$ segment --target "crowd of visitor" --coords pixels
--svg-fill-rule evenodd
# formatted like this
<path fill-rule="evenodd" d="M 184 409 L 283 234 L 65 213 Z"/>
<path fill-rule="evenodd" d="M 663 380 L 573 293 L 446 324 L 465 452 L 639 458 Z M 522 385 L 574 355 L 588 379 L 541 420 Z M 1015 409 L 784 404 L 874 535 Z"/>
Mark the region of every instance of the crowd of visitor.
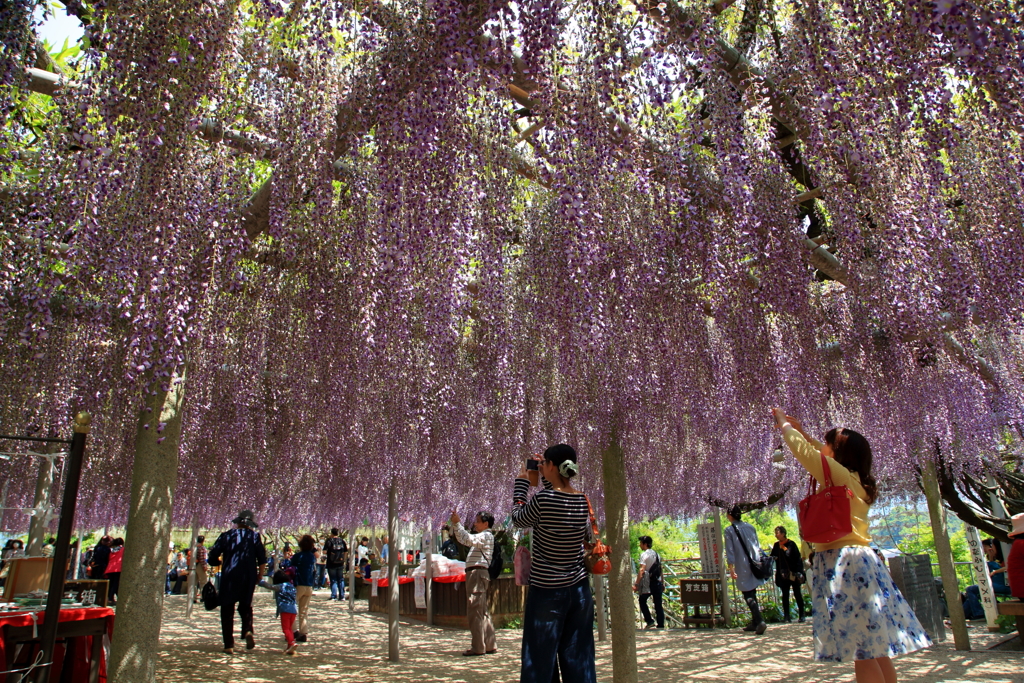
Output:
<path fill-rule="evenodd" d="M 768 629 L 757 598 L 757 588 L 772 579 L 781 591 L 782 621 L 791 621 L 789 595 L 792 590 L 799 622 L 805 621 L 804 585 L 810 587 L 814 658 L 820 661 L 853 663 L 857 683 L 896 683 L 896 671 L 890 658 L 932 646 L 931 640 L 870 543 L 868 511 L 880 496 L 872 473 L 873 454 L 865 436 L 847 428 L 830 429 L 820 441 L 807 434 L 797 419 L 776 408 L 772 413 L 788 449 L 818 485 L 847 488 L 850 516 L 840 537 L 804 546 L 808 556 L 781 525 L 774 529 L 776 541 L 767 555 L 739 505 L 727 510 L 724 546 L 728 571 L 750 610 L 750 621 L 742 629 L 761 635 Z M 511 526 L 531 530 L 530 564 L 526 571 L 529 587 L 524 608 L 520 681 L 528 682 L 596 683 L 593 597 L 586 558 L 596 525 L 588 496 L 572 484 L 580 469 L 574 448 L 561 443 L 530 459 L 512 484 Z M 387 538 L 375 548 L 366 536 L 346 540 L 336 527 L 320 540 L 308 533 L 297 539 L 297 552 L 286 542 L 280 550 L 268 550 L 252 512 L 243 510 L 208 549 L 200 535 L 192 548 L 168 548 L 166 593 L 179 593 L 193 571 L 197 587 L 215 590 L 220 613 L 224 653 L 235 652 L 234 616 L 237 611 L 246 648 L 254 649 L 253 596 L 257 585 L 272 591 L 285 641 L 284 654 L 294 655 L 298 644 L 308 640 L 310 603 L 315 590 L 330 587 L 330 600 L 345 600 L 350 562 L 355 564 L 363 580 L 371 579 L 371 562 L 387 563 Z M 453 512 L 440 553 L 449 558 L 465 556 L 467 611 L 472 640 L 464 656 L 481 656 L 498 651 L 488 606 L 488 590 L 501 554 L 495 542 L 493 514 L 480 510 L 467 529 Z M 1011 550 L 1005 559 L 999 543 L 990 538 L 983 542 L 994 595 L 1024 597 L 1024 515 L 1012 517 Z M 663 566 L 651 536 L 641 536 L 635 584 L 645 628 L 665 629 Z M 96 546 L 82 554 L 81 563 L 89 578 L 109 580 L 109 602 L 116 603 L 124 554 L 124 539 L 104 535 Z M 974 584 L 961 597 L 967 619 L 984 618 L 980 587 Z M 25 555 L 23 541 L 11 538 L 3 548 L 0 581 L 5 577 L 12 559 Z M 419 562 L 419 552 L 403 551 L 400 562 Z"/>

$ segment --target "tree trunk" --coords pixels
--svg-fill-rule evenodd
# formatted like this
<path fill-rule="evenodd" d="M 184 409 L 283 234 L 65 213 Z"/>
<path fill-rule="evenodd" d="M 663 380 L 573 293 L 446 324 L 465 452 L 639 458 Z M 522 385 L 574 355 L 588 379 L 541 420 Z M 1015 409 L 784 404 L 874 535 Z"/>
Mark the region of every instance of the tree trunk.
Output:
<path fill-rule="evenodd" d="M 116 629 L 110 652 L 110 683 L 155 683 L 169 538 L 171 534 L 173 499 L 177 476 L 185 377 L 184 366 L 165 392 L 159 387 L 154 395 L 148 396 L 147 405 L 139 417 L 132 474 L 130 511 L 125 536 L 125 546 Z"/>
<path fill-rule="evenodd" d="M 188 566 L 189 572 L 187 585 L 186 618 L 192 619 L 193 603 L 195 597 L 196 589 L 202 590 L 202 586 L 198 586 L 197 582 L 196 563 L 196 559 L 199 531 L 199 521 L 198 512 L 194 512 L 192 520 L 192 531 Z"/>
<path fill-rule="evenodd" d="M 428 626 L 434 626 L 434 605 L 432 595 L 432 588 L 433 578 L 432 567 L 434 540 L 433 524 L 432 519 L 428 525 L 427 536 L 426 559 L 425 582 L 425 591 L 426 611 L 427 615 L 426 622 Z"/>
<path fill-rule="evenodd" d="M 720 511 L 716 505 L 712 509 L 714 517 L 715 533 L 717 548 L 716 556 L 714 561 L 718 564 L 721 596 L 722 615 L 724 622 L 724 628 L 730 628 L 731 622 L 731 603 L 729 591 L 729 577 L 724 554 L 724 536 Z"/>
<path fill-rule="evenodd" d="M 610 443 L 602 454 L 602 463 L 608 543 L 611 548 L 612 571 L 608 576 L 608 595 L 611 613 L 613 680 L 617 683 L 638 683 L 638 669 L 636 655 L 636 630 L 633 600 L 628 519 L 628 493 L 626 483 L 624 455 L 618 441 L 617 435 L 613 433 Z"/>
<path fill-rule="evenodd" d="M 389 661 L 399 662 L 399 613 L 400 609 L 399 592 L 399 565 L 397 536 L 398 532 L 397 501 L 397 486 L 393 478 L 390 489 L 388 503 L 388 572 L 389 604 L 388 620 L 389 628 Z"/>
<path fill-rule="evenodd" d="M 947 531 L 946 514 L 940 495 L 935 461 L 929 458 L 922 466 L 922 482 L 927 502 L 934 540 L 950 622 L 952 628 L 956 650 L 970 650 L 969 636 L 962 604 Z"/>
<path fill-rule="evenodd" d="M 46 539 L 47 527 L 50 521 L 50 493 L 53 482 L 53 460 L 48 457 L 40 457 L 36 491 L 33 505 L 35 514 L 31 517 L 28 542 L 26 546 L 26 556 L 40 556 Z"/>

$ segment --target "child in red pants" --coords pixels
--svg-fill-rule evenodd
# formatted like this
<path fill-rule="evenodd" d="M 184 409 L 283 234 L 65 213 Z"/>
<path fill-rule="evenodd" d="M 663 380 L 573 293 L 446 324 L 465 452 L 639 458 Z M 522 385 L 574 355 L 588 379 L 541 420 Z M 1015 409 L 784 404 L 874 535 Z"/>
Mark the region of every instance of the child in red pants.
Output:
<path fill-rule="evenodd" d="M 279 570 L 273 574 L 273 586 L 264 580 L 260 581 L 259 585 L 271 589 L 274 593 L 277 606 L 277 613 L 281 619 L 281 623 L 287 644 L 284 654 L 289 655 L 294 655 L 297 647 L 294 637 L 294 626 L 297 614 L 296 595 L 295 587 L 290 581 L 286 572 Z"/>

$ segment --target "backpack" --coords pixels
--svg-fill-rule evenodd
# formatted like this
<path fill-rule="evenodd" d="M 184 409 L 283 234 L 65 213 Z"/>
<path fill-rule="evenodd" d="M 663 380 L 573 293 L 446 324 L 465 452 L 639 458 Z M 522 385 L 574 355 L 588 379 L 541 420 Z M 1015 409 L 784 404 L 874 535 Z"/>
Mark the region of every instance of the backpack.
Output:
<path fill-rule="evenodd" d="M 441 554 L 448 559 L 457 560 L 459 555 L 458 548 L 456 544 L 453 540 L 449 539 L 444 542 L 441 548 Z"/>
<path fill-rule="evenodd" d="M 212 580 L 208 580 L 202 589 L 201 596 L 204 606 L 207 611 L 212 611 L 220 606 L 220 602 L 217 590 Z"/>
<path fill-rule="evenodd" d="M 660 556 L 655 550 L 656 559 L 648 573 L 650 580 L 650 586 L 652 590 L 664 590 L 663 574 L 661 561 L 660 560 Z"/>
<path fill-rule="evenodd" d="M 343 563 L 344 553 L 343 542 L 339 539 L 333 538 L 328 540 L 326 559 L 327 562 L 335 566 L 341 565 Z"/>
<path fill-rule="evenodd" d="M 491 580 L 496 580 L 503 570 L 504 563 L 501 546 L 496 540 L 492 550 L 492 557 L 488 567 L 488 572 Z"/>

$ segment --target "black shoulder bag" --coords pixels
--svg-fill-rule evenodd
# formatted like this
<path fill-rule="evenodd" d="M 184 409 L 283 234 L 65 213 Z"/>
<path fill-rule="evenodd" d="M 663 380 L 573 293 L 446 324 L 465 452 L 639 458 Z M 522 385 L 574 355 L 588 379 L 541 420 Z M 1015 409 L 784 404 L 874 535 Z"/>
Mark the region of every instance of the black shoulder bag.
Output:
<path fill-rule="evenodd" d="M 732 526 L 731 528 L 734 532 L 748 560 L 753 576 L 761 581 L 772 577 L 774 568 L 774 558 L 761 552 L 760 557 L 756 562 L 752 557 L 741 535 L 736 527 Z"/>

